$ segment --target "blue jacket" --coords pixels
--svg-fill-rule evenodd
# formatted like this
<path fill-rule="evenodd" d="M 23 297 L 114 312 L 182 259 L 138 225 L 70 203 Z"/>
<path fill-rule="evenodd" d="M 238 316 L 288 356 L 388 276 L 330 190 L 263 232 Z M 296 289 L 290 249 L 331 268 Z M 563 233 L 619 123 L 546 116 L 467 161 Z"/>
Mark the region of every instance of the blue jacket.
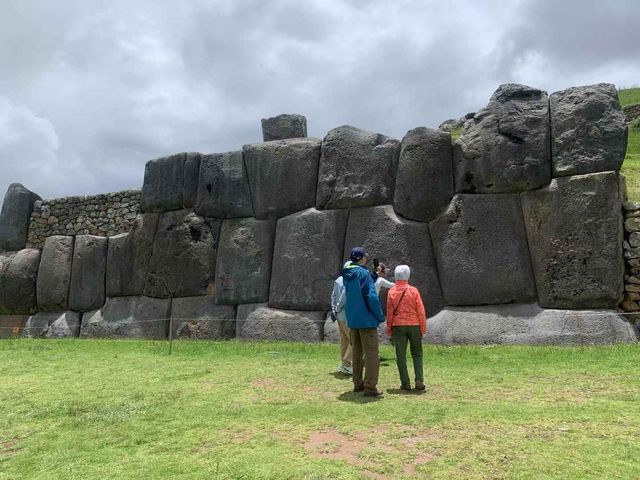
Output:
<path fill-rule="evenodd" d="M 351 328 L 377 328 L 380 323 L 384 322 L 384 318 L 379 299 L 374 287 L 374 283 L 368 270 L 361 266 L 357 265 L 352 265 L 341 271 L 346 292 L 346 303 L 347 325 Z"/>

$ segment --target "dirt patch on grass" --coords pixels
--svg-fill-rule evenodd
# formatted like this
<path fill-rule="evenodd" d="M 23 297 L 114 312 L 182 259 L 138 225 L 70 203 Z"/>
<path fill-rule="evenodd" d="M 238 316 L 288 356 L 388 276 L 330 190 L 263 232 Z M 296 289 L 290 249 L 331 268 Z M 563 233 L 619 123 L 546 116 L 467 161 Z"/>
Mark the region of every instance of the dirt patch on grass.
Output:
<path fill-rule="evenodd" d="M 14 438 L 10 439 L 4 438 L 0 438 L 0 459 L 4 459 L 12 457 L 18 454 L 22 450 L 19 446 L 23 439 L 21 438 Z"/>

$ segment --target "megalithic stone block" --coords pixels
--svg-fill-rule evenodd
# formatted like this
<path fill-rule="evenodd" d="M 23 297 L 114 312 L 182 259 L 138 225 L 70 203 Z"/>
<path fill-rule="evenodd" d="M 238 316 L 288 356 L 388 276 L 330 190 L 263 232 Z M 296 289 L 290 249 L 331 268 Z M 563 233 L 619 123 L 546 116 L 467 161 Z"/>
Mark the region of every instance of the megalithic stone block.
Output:
<path fill-rule="evenodd" d="M 41 199 L 38 195 L 29 190 L 19 183 L 12 183 L 9 186 L 4 198 L 0 215 L 0 251 L 4 250 L 9 251 L 17 251 L 25 248 L 29 231 L 30 217 L 34 207 L 34 202 Z"/>
<path fill-rule="evenodd" d="M 203 155 L 200 164 L 200 171 L 196 206 L 195 211 L 200 215 L 215 218 L 233 218 L 250 217 L 254 215 L 253 208 L 246 170 L 244 164 L 243 155 L 241 151 Z"/>
<path fill-rule="evenodd" d="M 193 297 L 176 298 L 172 299 L 171 313 L 174 338 L 184 338 L 204 340 L 218 340 L 236 338 L 236 308 L 232 305 L 217 305 L 214 298 L 210 296 L 197 296 Z"/>
<path fill-rule="evenodd" d="M 594 85 L 575 87 L 553 93 L 550 97 L 552 142 L 553 176 L 562 176 L 619 170 L 624 160 L 627 143 L 627 127 L 624 114 L 621 109 L 616 88 L 613 84 L 602 83 Z"/>
<path fill-rule="evenodd" d="M 472 305 L 514 303 L 530 303 L 537 300 L 519 195 L 513 194 L 479 195 L 458 194 L 452 200 L 447 210 L 430 223 L 430 227 L 445 305 Z"/>
<path fill-rule="evenodd" d="M 25 249 L 15 252 L 8 252 L 0 253 L 0 315 L 28 315 L 37 312 L 36 291 L 36 280 L 41 254 L 38 249 Z"/>
<path fill-rule="evenodd" d="M 375 207 L 368 207 L 351 210 L 349 218 L 344 250 L 345 256 L 354 247 L 363 245 L 369 256 L 369 262 L 376 258 L 383 262 L 387 268 L 389 281 L 394 281 L 393 275 L 395 267 L 402 264 L 408 264 L 411 269 L 410 283 L 420 291 L 429 316 L 437 313 L 443 306 L 443 301 L 436 263 L 433 253 L 430 233 L 428 224 L 406 220 L 397 216 L 391 205 Z"/>
<path fill-rule="evenodd" d="M 71 276 L 74 242 L 74 238 L 70 236 L 51 236 L 46 239 L 42 252 L 37 279 L 37 294 L 38 306 L 41 311 L 63 311 L 69 308 L 69 292 L 71 280 Z"/>
<path fill-rule="evenodd" d="M 154 239 L 159 219 L 159 214 L 139 214 L 135 219 L 130 232 L 109 238 L 109 246 L 107 260 L 107 275 L 106 280 L 107 296 L 111 297 L 143 295 L 147 274 L 153 249 Z"/>
<path fill-rule="evenodd" d="M 517 344 L 548 345 L 635 343 L 637 339 L 632 325 L 615 310 L 571 310 L 543 309 L 535 304 L 509 304 L 503 305 L 456 307 L 447 307 L 437 315 L 428 319 L 425 339 L 426 343 L 451 345 L 462 344 L 498 344 L 513 345 Z"/>
<path fill-rule="evenodd" d="M 164 298 L 212 294 L 220 226 L 220 221 L 199 216 L 188 210 L 161 213 L 153 247 L 153 251 L 148 268 L 144 295 L 151 297 Z"/>
<path fill-rule="evenodd" d="M 395 210 L 402 216 L 415 221 L 429 222 L 445 209 L 454 194 L 453 175 L 453 152 L 450 134 L 443 131 L 419 127 L 408 132 L 402 140 L 393 206 Z"/>
<path fill-rule="evenodd" d="M 216 266 L 215 284 L 216 302 L 226 304 L 264 303 L 269 301 L 269 294 L 273 248 L 275 233 L 275 221 L 248 218 L 224 220 L 222 224 Z"/>
<path fill-rule="evenodd" d="M 492 97 L 487 107 L 476 113 L 474 117 L 466 122 L 461 137 L 454 143 L 454 164 L 456 192 L 469 193 L 499 193 L 520 192 L 534 189 L 547 185 L 551 178 L 550 137 L 549 120 L 549 100 L 546 92 L 522 85 L 506 84 L 499 87 Z"/>
<path fill-rule="evenodd" d="M 290 139 L 243 146 L 243 152 L 255 214 L 257 219 L 274 218 L 279 218 L 314 206 L 317 179 L 321 148 L 321 140 L 313 138 L 303 138 L 301 139 Z"/>
<path fill-rule="evenodd" d="M 108 242 L 108 238 L 89 235 L 81 235 L 75 237 L 70 288 L 69 293 L 69 306 L 72 311 L 85 312 L 101 308 L 105 301 L 105 279 Z"/>
<path fill-rule="evenodd" d="M 622 298 L 624 268 L 622 248 L 623 237 L 621 205 L 618 189 L 618 175 L 613 172 L 555 178 L 547 188 L 522 195 L 522 204 L 540 305 L 549 308 L 616 308 Z"/>
<path fill-rule="evenodd" d="M 145 171 L 141 202 L 141 208 L 142 212 L 161 212 L 182 209 L 183 203 L 184 173 L 185 161 L 186 157 L 184 153 L 177 154 L 149 161 L 145 167 Z"/>
<path fill-rule="evenodd" d="M 22 336 L 36 338 L 36 337 L 55 338 L 78 337 L 80 332 L 81 314 L 77 312 L 67 311 L 61 312 L 40 312 L 32 316 L 28 319 L 22 332 Z"/>
<path fill-rule="evenodd" d="M 322 144 L 322 156 L 320 162 L 316 200 L 316 207 L 320 209 L 347 208 L 379 205 L 392 203 L 396 180 L 400 142 L 383 135 L 348 126 L 342 126 L 329 131 Z"/>
<path fill-rule="evenodd" d="M 239 305 L 237 312 L 237 337 L 241 339 L 254 340 L 281 340 L 307 342 L 317 342 L 322 341 L 326 311 L 301 311 L 273 309 L 264 304 L 251 304 L 249 305 Z"/>
<path fill-rule="evenodd" d="M 270 289 L 269 306 L 273 308 L 325 311 L 330 309 L 330 298 L 334 280 L 339 274 L 342 265 L 344 240 L 347 224 L 348 210 L 335 210 L 319 211 L 313 208 L 278 220 L 276 232 Z"/>
<path fill-rule="evenodd" d="M 280 140 L 292 138 L 299 138 L 307 136 L 307 122 L 304 116 L 297 114 L 282 114 L 274 117 L 267 118 L 261 120 L 263 139 L 266 142 L 276 140 Z"/>
<path fill-rule="evenodd" d="M 195 207 L 198 189 L 201 154 L 194 152 L 185 153 L 185 158 L 183 180 L 182 203 L 182 207 L 186 209 Z"/>
<path fill-rule="evenodd" d="M 80 333 L 81 338 L 130 338 L 163 339 L 167 338 L 170 312 L 170 300 L 135 296 L 125 297 L 107 298 L 105 305 L 99 310 L 90 312 L 83 315 Z"/>
<path fill-rule="evenodd" d="M 27 321 L 29 317 L 28 315 L 0 315 L 0 338 L 7 338 L 18 337 L 22 334 L 23 328 Z"/>

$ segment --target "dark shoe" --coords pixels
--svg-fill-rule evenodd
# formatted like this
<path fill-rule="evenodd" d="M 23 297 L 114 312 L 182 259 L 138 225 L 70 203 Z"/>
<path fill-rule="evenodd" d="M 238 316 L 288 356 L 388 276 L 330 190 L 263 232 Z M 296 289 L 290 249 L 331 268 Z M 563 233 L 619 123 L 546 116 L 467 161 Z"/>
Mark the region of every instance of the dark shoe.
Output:
<path fill-rule="evenodd" d="M 376 389 L 370 390 L 368 389 L 364 391 L 364 396 L 367 397 L 381 397 L 384 395 L 383 392 Z"/>
<path fill-rule="evenodd" d="M 365 390 L 363 389 L 365 389 L 363 384 L 359 384 L 359 385 L 354 384 L 353 392 L 360 392 Z"/>
<path fill-rule="evenodd" d="M 409 384 L 405 384 L 407 385 L 402 385 L 401 384 L 400 389 L 406 391 L 410 391 L 411 389 L 411 385 Z"/>
<path fill-rule="evenodd" d="M 422 391 L 426 389 L 424 382 L 416 382 L 415 387 L 416 390 L 418 390 Z"/>

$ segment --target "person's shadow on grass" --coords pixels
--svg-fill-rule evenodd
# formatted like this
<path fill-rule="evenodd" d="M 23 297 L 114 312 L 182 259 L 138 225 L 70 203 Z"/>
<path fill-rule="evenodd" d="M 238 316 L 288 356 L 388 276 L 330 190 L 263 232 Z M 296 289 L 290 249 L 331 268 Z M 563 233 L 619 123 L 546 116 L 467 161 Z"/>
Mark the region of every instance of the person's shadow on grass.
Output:
<path fill-rule="evenodd" d="M 347 391 L 338 396 L 338 400 L 343 401 L 361 404 L 369 403 L 379 401 L 384 397 L 365 397 L 362 392 Z"/>

